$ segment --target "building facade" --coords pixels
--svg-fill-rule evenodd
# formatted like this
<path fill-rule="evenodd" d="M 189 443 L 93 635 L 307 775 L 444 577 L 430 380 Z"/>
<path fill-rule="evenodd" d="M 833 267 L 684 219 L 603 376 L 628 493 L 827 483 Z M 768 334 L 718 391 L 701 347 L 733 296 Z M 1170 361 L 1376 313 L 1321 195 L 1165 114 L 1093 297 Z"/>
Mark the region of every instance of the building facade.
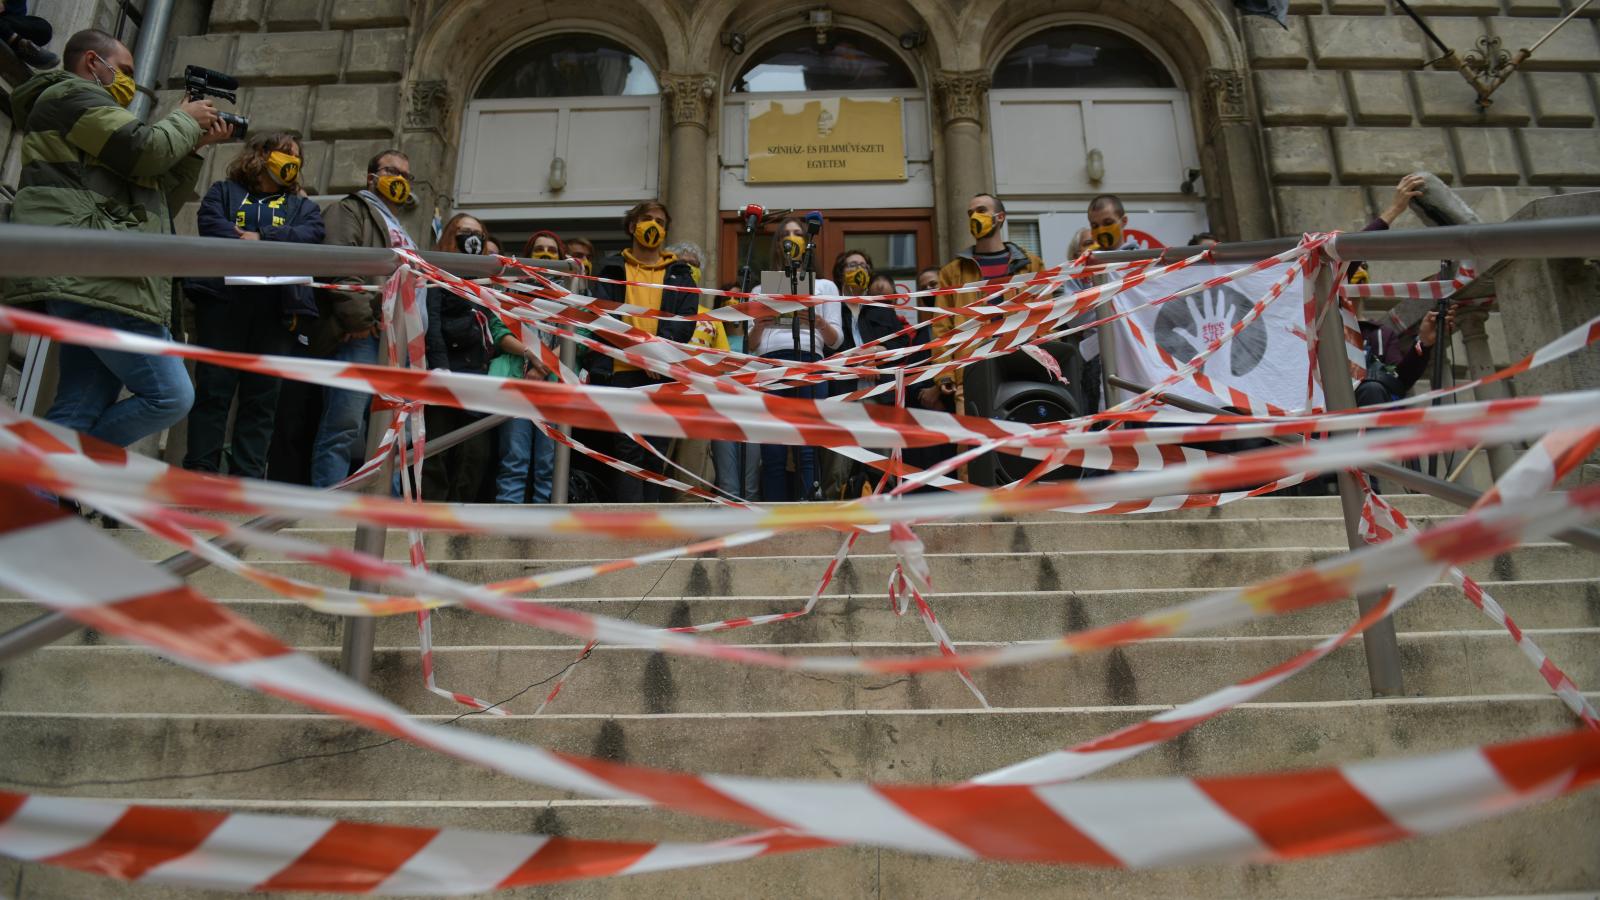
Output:
<path fill-rule="evenodd" d="M 1228 0 L 841 0 L 809 7 L 775 0 L 684 0 L 515 3 L 491 0 L 215 0 L 168 43 L 169 92 L 187 62 L 235 73 L 244 87 L 239 104 L 258 129 L 293 128 L 307 135 L 307 176 L 318 193 L 335 195 L 361 186 L 366 158 L 392 144 L 411 154 L 420 199 L 414 225 L 461 208 L 486 219 L 514 250 L 529 231 L 543 226 L 619 245 L 621 212 L 639 199 L 660 195 L 673 210 L 672 237 L 705 246 L 708 271 L 728 281 L 741 260 L 739 208 L 823 210 L 822 256 L 860 245 L 901 278 L 965 245 L 965 201 L 976 191 L 995 191 L 1009 204 L 1011 238 L 1057 261 L 1094 194 L 1116 192 L 1127 202 L 1132 226 L 1171 244 L 1204 229 L 1236 240 L 1362 226 L 1403 174 L 1425 168 L 1458 189 L 1486 220 L 1499 220 L 1539 195 L 1600 187 L 1596 102 L 1600 81 L 1600 3 L 1561 28 L 1482 108 L 1460 74 L 1423 68 L 1437 54 L 1417 25 L 1382 0 L 1293 0 L 1287 30 L 1267 18 L 1240 16 Z M 1463 53 L 1487 37 L 1511 51 L 1531 44 L 1579 0 L 1412 0 L 1439 36 Z M 846 162 L 851 149 L 876 152 L 887 167 Z M 796 159 L 769 159 L 788 146 Z"/>

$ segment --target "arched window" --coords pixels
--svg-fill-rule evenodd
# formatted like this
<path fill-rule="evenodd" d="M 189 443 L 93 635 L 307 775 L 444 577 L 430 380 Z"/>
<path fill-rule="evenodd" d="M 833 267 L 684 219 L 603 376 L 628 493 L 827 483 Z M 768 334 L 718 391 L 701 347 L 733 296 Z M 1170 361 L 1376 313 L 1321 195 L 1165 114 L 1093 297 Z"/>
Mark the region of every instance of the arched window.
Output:
<path fill-rule="evenodd" d="M 659 93 L 657 82 L 647 63 L 620 43 L 593 34 L 564 34 L 534 42 L 519 48 L 500 61 L 480 85 L 474 99 L 542 98 L 596 96 L 650 95 Z"/>
<path fill-rule="evenodd" d="M 762 46 L 741 70 L 732 87 L 734 93 L 915 89 L 917 82 L 906 64 L 884 44 L 864 34 L 843 30 L 831 31 L 825 44 L 818 44 L 813 30 L 801 30 L 788 33 Z"/>
<path fill-rule="evenodd" d="M 1022 40 L 1005 56 L 994 73 L 991 86 L 995 89 L 1030 88 L 1172 88 L 1177 86 L 1166 66 L 1150 52 L 1130 37 L 1108 29 L 1079 25 L 1068 25 L 1040 31 Z"/>

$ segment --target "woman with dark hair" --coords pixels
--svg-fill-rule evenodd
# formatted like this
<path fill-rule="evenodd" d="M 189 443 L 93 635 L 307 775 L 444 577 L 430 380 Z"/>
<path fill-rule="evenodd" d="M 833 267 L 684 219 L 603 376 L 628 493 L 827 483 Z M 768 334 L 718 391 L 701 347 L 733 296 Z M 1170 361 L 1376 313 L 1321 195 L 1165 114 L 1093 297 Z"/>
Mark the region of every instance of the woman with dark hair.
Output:
<path fill-rule="evenodd" d="M 752 324 L 746 352 L 780 363 L 786 362 L 812 362 L 822 359 L 828 347 L 838 345 L 841 339 L 839 302 L 827 302 L 795 313 L 759 315 Z M 761 449 L 761 472 L 762 499 L 768 502 L 812 499 L 820 492 L 816 447 L 793 447 L 797 482 L 792 489 L 787 474 L 790 447 L 784 445 L 763 445 Z M 790 216 L 779 223 L 772 242 L 771 265 L 774 270 L 795 269 L 802 265 L 806 235 L 805 220 Z M 781 396 L 823 399 L 828 396 L 827 384 L 809 384 L 772 393 Z M 839 296 L 839 288 L 829 279 L 816 278 L 811 294 L 819 296 Z"/>
<path fill-rule="evenodd" d="M 306 196 L 302 184 L 302 149 L 298 133 L 283 131 L 253 135 L 226 169 L 227 178 L 211 185 L 198 209 L 198 231 L 203 236 L 227 239 L 321 244 L 325 228 L 319 207 Z M 280 385 L 278 378 L 198 362 L 195 368 L 195 401 L 189 420 L 184 468 L 211 473 L 223 471 L 229 412 L 238 397 L 226 468 L 232 475 L 265 478 Z M 184 288 L 194 307 L 195 343 L 220 350 L 281 355 L 291 352 L 310 321 L 317 318 L 317 306 L 310 288 L 304 285 L 260 286 L 227 286 L 221 278 L 186 279 Z"/>

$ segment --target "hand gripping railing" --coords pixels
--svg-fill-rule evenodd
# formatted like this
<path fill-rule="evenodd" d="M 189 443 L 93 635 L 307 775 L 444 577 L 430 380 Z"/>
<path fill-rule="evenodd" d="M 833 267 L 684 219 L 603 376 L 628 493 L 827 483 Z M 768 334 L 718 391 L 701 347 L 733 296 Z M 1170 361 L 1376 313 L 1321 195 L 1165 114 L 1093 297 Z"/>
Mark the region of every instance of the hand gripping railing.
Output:
<path fill-rule="evenodd" d="M 79 275 L 227 276 L 244 274 L 257 275 L 387 276 L 399 268 L 399 256 L 385 249 L 247 242 L 223 242 L 216 239 L 134 234 L 0 224 L 0 271 L 9 276 L 45 275 L 70 270 Z M 75 633 L 83 626 L 61 612 L 51 612 L 0 634 L 0 665 Z M 346 616 L 340 666 L 346 674 L 364 681 L 368 677 L 375 629 L 372 618 Z M 430 252 L 421 254 L 428 261 L 462 277 L 486 277 L 516 272 L 488 257 Z M 494 414 L 427 441 L 422 457 L 430 458 L 501 424 L 507 417 Z M 182 578 L 205 569 L 210 562 L 186 550 L 159 563 L 167 571 Z M 361 526 L 356 532 L 355 549 L 382 556 L 386 534 L 380 527 Z M 388 485 L 392 466 L 386 464 L 341 487 L 348 490 L 377 482 L 380 490 Z M 273 532 L 293 526 L 298 519 L 265 515 L 246 523 L 252 529 Z M 374 441 L 386 426 L 387 413 L 376 413 L 367 430 Z M 566 261 L 518 261 L 558 272 L 570 271 Z M 566 446 L 557 445 L 557 474 L 565 469 Z M 231 553 L 241 548 L 239 544 L 218 538 L 212 541 Z M 564 490 L 552 499 L 564 501 Z M 352 588 L 374 587 L 352 582 Z"/>

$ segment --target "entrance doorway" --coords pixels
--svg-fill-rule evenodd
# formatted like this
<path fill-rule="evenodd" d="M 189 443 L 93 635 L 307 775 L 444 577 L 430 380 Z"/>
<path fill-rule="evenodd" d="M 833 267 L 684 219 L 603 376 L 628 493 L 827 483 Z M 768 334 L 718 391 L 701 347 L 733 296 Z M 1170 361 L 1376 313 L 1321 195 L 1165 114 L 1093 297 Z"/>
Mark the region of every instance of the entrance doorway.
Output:
<path fill-rule="evenodd" d="M 830 278 L 834 259 L 847 250 L 863 250 L 871 257 L 878 273 L 890 275 L 901 289 L 912 290 L 917 271 L 926 266 L 942 264 L 935 256 L 932 208 L 915 209 L 823 209 L 824 226 L 818 237 L 816 249 L 816 268 L 820 277 Z M 735 213 L 723 213 L 721 225 L 718 288 L 735 282 L 749 244 L 742 219 Z M 758 230 L 750 265 L 756 273 L 770 267 L 770 242 L 777 223 L 770 223 Z"/>

